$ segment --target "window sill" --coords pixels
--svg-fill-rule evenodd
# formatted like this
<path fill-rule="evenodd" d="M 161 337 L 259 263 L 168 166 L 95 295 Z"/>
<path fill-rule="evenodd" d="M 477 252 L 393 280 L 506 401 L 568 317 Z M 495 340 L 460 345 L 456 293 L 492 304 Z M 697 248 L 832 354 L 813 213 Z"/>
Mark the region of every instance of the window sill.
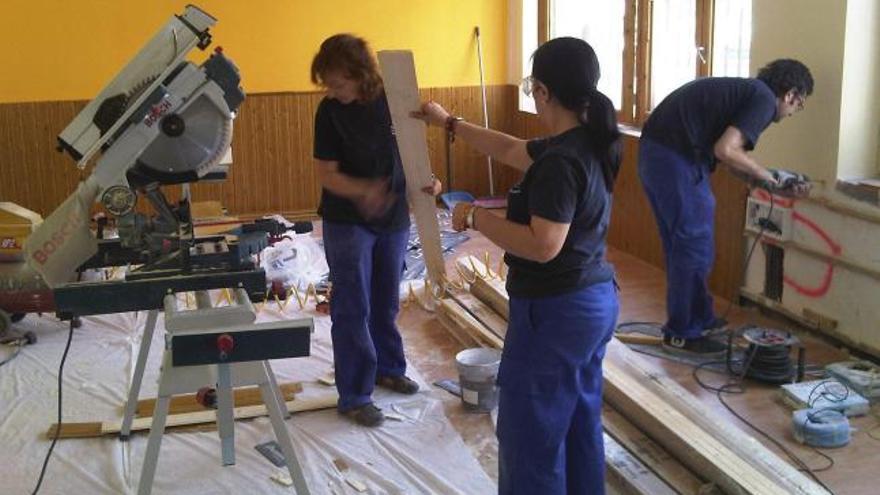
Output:
<path fill-rule="evenodd" d="M 839 192 L 852 199 L 875 206 L 880 207 L 880 178 L 875 177 L 865 178 L 860 178 L 856 178 L 838 179 L 836 183 L 836 190 Z"/>

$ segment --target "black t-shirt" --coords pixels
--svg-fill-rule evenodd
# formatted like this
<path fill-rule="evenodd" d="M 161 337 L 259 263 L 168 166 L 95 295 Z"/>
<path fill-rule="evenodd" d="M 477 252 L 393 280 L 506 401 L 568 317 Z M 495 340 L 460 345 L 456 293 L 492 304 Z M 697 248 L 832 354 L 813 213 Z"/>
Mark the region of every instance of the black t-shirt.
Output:
<path fill-rule="evenodd" d="M 352 201 L 334 194 L 326 189 L 322 189 L 321 203 L 318 212 L 325 221 L 362 224 L 379 231 L 395 231 L 409 226 L 409 213 L 406 198 L 406 183 L 385 94 L 372 101 L 344 104 L 335 99 L 325 98 L 320 103 L 315 116 L 314 157 L 320 160 L 339 162 L 339 172 L 358 178 L 390 178 L 389 189 L 396 196 L 392 205 L 384 215 L 370 220 L 365 219 Z"/>
<path fill-rule="evenodd" d="M 687 159 L 697 163 L 707 163 L 713 171 L 715 167 L 714 145 L 728 127 L 733 126 L 740 130 L 746 138 L 746 150 L 753 150 L 760 135 L 773 120 L 776 114 L 776 98 L 773 92 L 764 82 L 757 79 L 712 77 L 694 80 L 678 88 L 664 99 L 652 112 L 642 130 L 642 137 L 666 145 Z"/>
<path fill-rule="evenodd" d="M 593 146 L 585 129 L 578 127 L 551 138 L 534 140 L 527 143 L 527 150 L 534 163 L 528 168 L 522 181 L 511 189 L 508 195 L 507 219 L 520 224 L 530 224 L 532 214 L 554 222 L 570 224 L 569 231 L 559 254 L 547 263 L 539 263 L 505 253 L 505 261 L 509 268 L 507 287 L 509 294 L 520 297 L 542 297 L 565 293 L 597 283 L 613 280 L 614 269 L 605 259 L 606 237 L 610 221 L 611 205 L 611 194 L 607 191 L 600 162 L 593 150 Z"/>

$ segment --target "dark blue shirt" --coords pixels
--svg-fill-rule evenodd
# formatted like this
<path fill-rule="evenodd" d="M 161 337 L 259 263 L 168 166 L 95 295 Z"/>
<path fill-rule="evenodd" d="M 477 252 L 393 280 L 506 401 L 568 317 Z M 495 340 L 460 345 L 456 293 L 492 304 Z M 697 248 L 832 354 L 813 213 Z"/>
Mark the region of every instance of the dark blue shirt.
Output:
<path fill-rule="evenodd" d="M 507 219 L 520 224 L 529 224 L 533 215 L 550 221 L 571 224 L 560 253 L 547 263 L 537 263 L 506 252 L 504 261 L 510 267 L 506 286 L 510 295 L 521 297 L 542 297 L 566 293 L 593 284 L 613 280 L 613 268 L 605 259 L 607 231 L 609 227 L 611 210 L 611 193 L 607 191 L 600 162 L 585 129 L 579 126 L 552 138 L 529 141 L 526 149 L 534 162 L 527 170 L 521 182 L 512 188 L 508 195 Z"/>
<path fill-rule="evenodd" d="M 362 224 L 381 232 L 395 231 L 409 226 L 409 213 L 406 197 L 406 183 L 385 94 L 372 101 L 344 104 L 335 99 L 325 98 L 320 103 L 315 116 L 314 157 L 320 160 L 339 162 L 339 172 L 352 177 L 375 179 L 389 178 L 389 189 L 394 198 L 392 205 L 384 215 L 371 219 L 365 219 L 352 201 L 323 189 L 318 212 L 325 221 Z"/>
<path fill-rule="evenodd" d="M 690 161 L 708 164 L 713 171 L 715 166 L 714 145 L 728 127 L 733 126 L 740 130 L 745 138 L 747 151 L 754 149 L 760 135 L 773 120 L 776 114 L 776 98 L 772 90 L 763 82 L 757 79 L 735 78 L 703 78 L 689 82 L 669 94 L 652 112 L 642 130 L 642 137 L 664 145 L 674 150 Z"/>

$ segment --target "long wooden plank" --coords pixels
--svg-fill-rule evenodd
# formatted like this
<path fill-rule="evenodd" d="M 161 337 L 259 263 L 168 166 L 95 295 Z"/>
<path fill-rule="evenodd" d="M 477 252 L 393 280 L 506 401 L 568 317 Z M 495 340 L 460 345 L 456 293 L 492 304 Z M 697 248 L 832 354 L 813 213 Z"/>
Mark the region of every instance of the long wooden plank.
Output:
<path fill-rule="evenodd" d="M 678 494 L 687 495 L 707 495 L 719 492 L 712 490 L 711 486 L 699 478 L 692 472 L 686 468 L 664 448 L 649 438 L 622 415 L 614 409 L 606 404 L 603 408 L 602 415 L 603 429 L 622 446 L 632 453 L 637 459 L 675 490 Z"/>
<path fill-rule="evenodd" d="M 720 418 L 673 379 L 619 342 L 612 340 L 608 346 L 605 361 L 605 370 L 611 369 L 613 373 L 630 377 L 632 381 L 650 389 L 651 394 L 658 403 L 673 405 L 677 413 L 688 418 L 689 427 L 707 432 L 735 455 L 747 461 L 752 473 L 774 480 L 789 493 L 804 495 L 827 495 L 827 491 L 767 448 L 752 436 L 725 419 Z M 635 424 L 652 436 L 653 430 L 644 428 L 635 417 L 637 410 L 622 406 L 610 399 L 609 388 L 619 388 L 610 382 L 606 372 L 606 400 Z M 681 454 L 677 448 L 659 439 L 654 437 L 669 450 Z M 629 390 L 623 389 L 621 395 L 632 395 Z M 647 409 L 646 414 L 653 414 L 653 409 Z M 621 400 L 625 405 L 633 400 Z"/>
<path fill-rule="evenodd" d="M 468 348 L 482 345 L 482 343 L 469 334 L 464 328 L 454 321 L 451 317 L 447 316 L 441 305 L 438 305 L 438 309 L 435 313 L 437 319 L 449 332 L 455 340 L 465 348 Z"/>
<path fill-rule="evenodd" d="M 450 299 L 444 299 L 440 301 L 439 308 L 450 320 L 464 330 L 471 336 L 485 345 L 499 349 L 503 347 L 503 340 L 496 335 L 477 320 L 455 301 Z"/>
<path fill-rule="evenodd" d="M 75 438 L 94 437 L 119 433 L 121 429 L 121 420 L 119 421 L 79 423 L 62 423 L 59 438 Z M 331 408 L 336 406 L 338 399 L 336 392 L 318 397 L 292 400 L 286 402 L 287 409 L 292 413 Z M 201 411 L 167 416 L 166 428 L 185 426 L 216 422 L 216 410 Z M 248 419 L 268 415 L 265 405 L 256 405 L 233 408 L 234 419 Z M 149 430 L 152 423 L 153 417 L 134 418 L 131 432 Z M 53 424 L 46 433 L 47 438 L 53 438 L 58 424 Z"/>
<path fill-rule="evenodd" d="M 771 477 L 757 469 L 752 458 L 742 457 L 733 450 L 733 446 L 719 440 L 707 429 L 702 428 L 671 404 L 650 389 L 649 381 L 642 377 L 637 378 L 629 373 L 615 359 L 606 357 L 603 367 L 604 375 L 604 399 L 652 438 L 674 452 L 685 465 L 714 483 L 728 494 L 791 494 L 791 487 L 783 480 Z"/>
<path fill-rule="evenodd" d="M 196 401 L 196 394 L 185 394 L 171 398 L 168 414 L 178 414 L 209 410 Z M 239 407 L 263 404 L 263 402 L 259 387 L 241 387 L 233 390 L 233 401 L 234 407 Z M 294 400 L 295 394 L 302 391 L 302 384 L 294 382 L 279 384 L 280 391 L 285 402 Z M 155 398 L 138 400 L 136 411 L 136 417 L 148 417 L 152 416 L 156 400 Z"/>
<path fill-rule="evenodd" d="M 413 211 L 426 264 L 429 279 L 434 283 L 443 284 L 446 279 L 446 272 L 443 260 L 435 198 L 420 191 L 422 187 L 431 183 L 432 171 L 429 159 L 425 123 L 420 120 L 410 117 L 410 113 L 420 109 L 421 101 L 419 96 L 413 57 L 410 51 L 395 51 L 378 51 L 378 59 L 384 82 L 384 86 L 407 183 L 407 194 Z"/>
<path fill-rule="evenodd" d="M 606 472 L 606 483 L 612 486 L 617 493 L 629 495 L 676 495 L 677 492 L 661 479 L 636 457 L 609 435 L 604 433 Z"/>
<path fill-rule="evenodd" d="M 452 298 L 461 305 L 477 320 L 501 339 L 505 338 L 507 331 L 508 321 L 471 293 L 456 293 Z"/>
<path fill-rule="evenodd" d="M 470 289 L 471 293 L 495 311 L 505 319 L 509 321 L 509 298 L 503 281 L 496 277 L 490 277 L 490 268 L 485 263 L 474 256 L 463 256 L 456 260 L 457 268 L 465 279 L 470 282 Z"/>

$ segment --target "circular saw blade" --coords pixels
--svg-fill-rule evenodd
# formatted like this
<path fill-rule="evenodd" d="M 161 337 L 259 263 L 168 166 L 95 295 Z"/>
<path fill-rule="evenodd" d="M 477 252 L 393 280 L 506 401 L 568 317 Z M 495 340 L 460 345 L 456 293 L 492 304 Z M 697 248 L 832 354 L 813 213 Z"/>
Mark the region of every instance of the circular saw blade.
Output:
<path fill-rule="evenodd" d="M 181 174 L 194 172 L 201 178 L 220 162 L 232 142 L 232 118 L 219 109 L 207 96 L 201 95 L 178 115 L 186 125 L 181 135 L 173 136 L 162 133 L 146 148 L 139 158 L 140 162 L 149 168 L 164 173 Z"/>

